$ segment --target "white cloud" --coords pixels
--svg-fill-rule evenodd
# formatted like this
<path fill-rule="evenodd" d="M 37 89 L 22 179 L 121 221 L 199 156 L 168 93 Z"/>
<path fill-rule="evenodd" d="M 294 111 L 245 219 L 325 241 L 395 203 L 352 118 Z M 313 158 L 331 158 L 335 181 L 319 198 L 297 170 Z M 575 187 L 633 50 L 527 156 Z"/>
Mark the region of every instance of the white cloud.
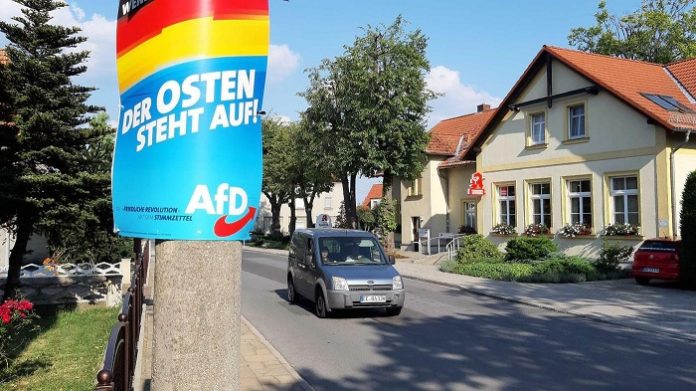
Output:
<path fill-rule="evenodd" d="M 485 91 L 477 90 L 472 86 L 462 82 L 459 72 L 440 65 L 432 68 L 426 77 L 426 82 L 429 89 L 437 93 L 443 95 L 431 102 L 432 110 L 429 117 L 428 126 L 432 127 L 439 121 L 443 119 L 475 112 L 477 104 L 486 103 L 494 107 L 500 103 L 501 99 L 493 96 Z"/>
<path fill-rule="evenodd" d="M 88 68 L 85 77 L 91 80 L 99 81 L 99 76 L 115 74 L 115 49 L 116 21 L 106 19 L 103 15 L 95 14 L 88 18 L 83 9 L 78 6 L 76 2 L 72 1 L 69 6 L 58 9 L 52 13 L 53 18 L 50 23 L 65 26 L 78 26 L 82 31 L 78 34 L 89 39 L 72 50 L 80 51 L 85 50 L 90 51 L 90 57 L 86 64 Z M 0 8 L 0 19 L 8 20 L 12 17 L 21 15 L 21 6 L 14 2 L 10 2 Z"/>
<path fill-rule="evenodd" d="M 301 59 L 300 55 L 294 52 L 286 45 L 275 45 L 271 44 L 270 47 L 268 61 L 268 82 L 277 82 L 284 79 L 295 71 L 298 67 Z"/>

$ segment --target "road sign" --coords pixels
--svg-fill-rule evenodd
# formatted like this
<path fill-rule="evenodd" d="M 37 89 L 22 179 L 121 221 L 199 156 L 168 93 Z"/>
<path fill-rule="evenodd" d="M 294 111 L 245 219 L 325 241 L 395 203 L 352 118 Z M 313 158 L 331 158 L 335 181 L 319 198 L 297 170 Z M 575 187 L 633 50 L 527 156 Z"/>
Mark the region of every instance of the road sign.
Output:
<path fill-rule="evenodd" d="M 176 0 L 120 0 L 117 27 L 117 63 L 121 105 L 113 167 L 113 199 L 115 230 L 124 236 L 145 238 L 199 240 L 248 240 L 261 195 L 262 163 L 261 119 L 257 116 L 262 106 L 269 44 L 268 0 L 231 1 L 227 0 L 184 1 Z"/>
<path fill-rule="evenodd" d="M 322 228 L 331 228 L 332 226 L 332 221 L 330 216 L 326 214 L 321 214 L 317 216 L 316 222 L 315 226 Z"/>

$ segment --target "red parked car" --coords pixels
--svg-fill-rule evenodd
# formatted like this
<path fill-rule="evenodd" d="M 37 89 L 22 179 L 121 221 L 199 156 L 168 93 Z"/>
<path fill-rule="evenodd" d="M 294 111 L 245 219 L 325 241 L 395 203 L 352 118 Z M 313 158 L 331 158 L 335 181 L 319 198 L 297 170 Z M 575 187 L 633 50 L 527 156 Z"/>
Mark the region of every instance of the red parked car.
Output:
<path fill-rule="evenodd" d="M 632 268 L 632 273 L 637 283 L 643 285 L 647 284 L 651 279 L 672 280 L 679 280 L 679 253 L 681 245 L 681 240 L 657 239 L 650 239 L 643 242 L 641 246 L 637 249 L 634 255 L 634 260 Z"/>

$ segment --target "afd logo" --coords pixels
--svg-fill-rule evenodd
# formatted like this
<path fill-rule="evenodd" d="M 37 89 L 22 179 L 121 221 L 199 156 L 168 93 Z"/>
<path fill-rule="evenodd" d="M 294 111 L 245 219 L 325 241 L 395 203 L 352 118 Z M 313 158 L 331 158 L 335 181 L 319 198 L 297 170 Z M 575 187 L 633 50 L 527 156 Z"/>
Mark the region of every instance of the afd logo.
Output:
<path fill-rule="evenodd" d="M 248 207 L 248 199 L 247 194 L 242 188 L 236 187 L 232 187 L 227 183 L 222 183 L 217 188 L 215 193 L 212 197 L 207 185 L 197 185 L 191 197 L 185 212 L 187 214 L 192 214 L 199 210 L 203 210 L 207 215 L 220 215 L 214 226 L 214 232 L 217 237 L 228 237 L 238 232 L 254 218 L 256 208 L 252 207 Z M 229 223 L 226 221 L 228 216 L 242 216 L 241 218 Z"/>

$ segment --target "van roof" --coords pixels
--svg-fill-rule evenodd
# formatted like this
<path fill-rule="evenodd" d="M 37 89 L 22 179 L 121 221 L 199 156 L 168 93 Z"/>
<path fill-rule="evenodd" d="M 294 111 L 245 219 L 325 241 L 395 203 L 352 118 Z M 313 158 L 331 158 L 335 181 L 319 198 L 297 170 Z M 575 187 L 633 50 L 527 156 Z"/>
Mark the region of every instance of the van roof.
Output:
<path fill-rule="evenodd" d="M 312 228 L 308 229 L 298 229 L 294 232 L 303 234 L 314 237 L 365 237 L 374 238 L 373 234 L 369 232 L 360 230 L 343 229 L 321 228 Z"/>

